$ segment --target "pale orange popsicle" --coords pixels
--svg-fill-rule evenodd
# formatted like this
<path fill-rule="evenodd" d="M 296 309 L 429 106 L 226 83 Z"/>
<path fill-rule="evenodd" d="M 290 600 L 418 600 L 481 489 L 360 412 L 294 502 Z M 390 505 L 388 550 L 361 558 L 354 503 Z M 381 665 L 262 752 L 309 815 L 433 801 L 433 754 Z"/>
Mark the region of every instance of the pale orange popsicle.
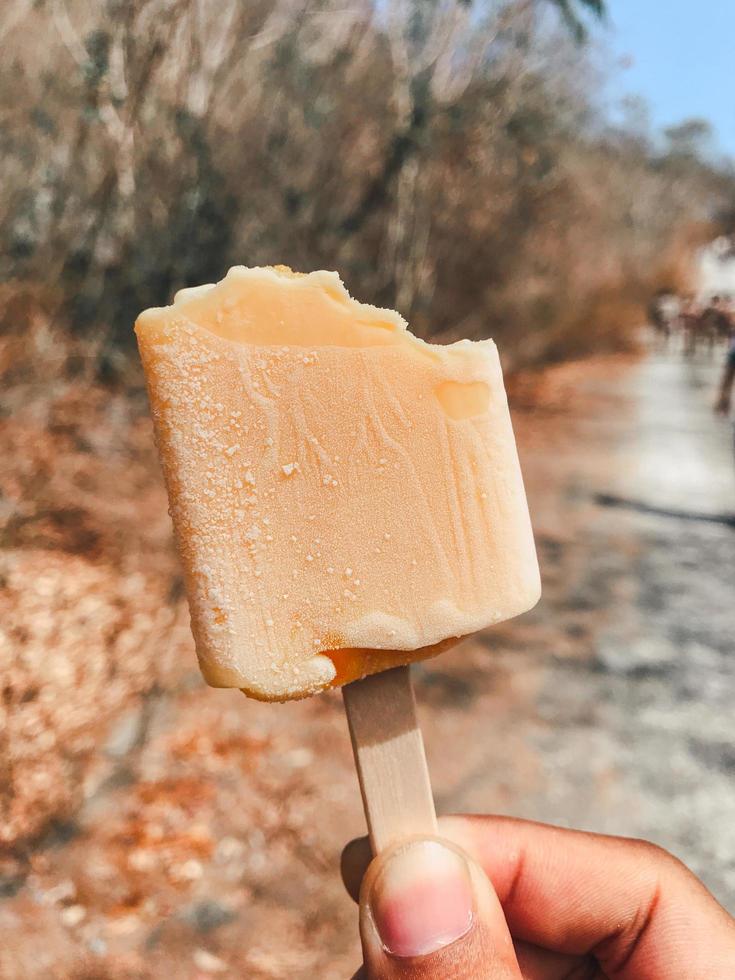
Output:
<path fill-rule="evenodd" d="M 350 297 L 335 272 L 296 275 L 287 269 L 234 267 L 220 283 L 180 291 L 171 306 L 144 311 L 135 324 L 184 572 L 199 662 L 206 680 L 268 701 L 297 698 L 439 652 L 460 637 L 528 610 L 540 596 L 538 564 L 497 351 L 493 341 L 434 346 L 412 337 L 398 313 L 361 304 Z"/>

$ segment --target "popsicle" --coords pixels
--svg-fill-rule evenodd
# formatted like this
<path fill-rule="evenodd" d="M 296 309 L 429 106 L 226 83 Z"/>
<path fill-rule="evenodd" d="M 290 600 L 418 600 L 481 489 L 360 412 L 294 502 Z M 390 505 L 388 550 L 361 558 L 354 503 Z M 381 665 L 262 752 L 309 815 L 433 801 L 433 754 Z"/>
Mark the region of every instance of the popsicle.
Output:
<path fill-rule="evenodd" d="M 399 314 L 355 301 L 334 272 L 293 273 L 289 268 L 234 268 L 218 283 L 179 291 L 171 306 L 147 310 L 137 320 L 136 329 L 185 580 L 198 659 L 206 682 L 217 687 L 237 687 L 258 700 L 293 700 L 436 654 L 463 636 L 528 610 L 540 597 L 539 570 L 496 346 L 491 340 L 432 346 L 413 336 Z"/>
<path fill-rule="evenodd" d="M 496 348 L 492 341 L 431 346 L 410 335 L 400 315 L 352 301 L 335 273 L 294 274 L 282 268 L 249 269 L 237 267 L 219 284 L 180 291 L 171 307 L 142 312 L 136 326 L 191 609 L 192 625 L 202 671 L 210 685 L 242 688 L 250 696 L 271 701 L 296 698 L 435 653 L 455 639 L 529 609 L 539 597 L 538 565 Z"/>

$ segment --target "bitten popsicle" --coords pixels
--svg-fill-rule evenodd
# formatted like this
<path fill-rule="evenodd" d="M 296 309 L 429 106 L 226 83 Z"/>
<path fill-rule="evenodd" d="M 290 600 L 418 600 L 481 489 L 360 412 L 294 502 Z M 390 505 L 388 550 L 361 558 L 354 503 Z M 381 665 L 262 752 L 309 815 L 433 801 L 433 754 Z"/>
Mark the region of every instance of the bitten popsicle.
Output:
<path fill-rule="evenodd" d="M 144 311 L 136 327 L 191 610 L 192 627 L 203 676 L 213 686 L 241 688 L 247 695 L 268 701 L 297 698 L 439 652 L 460 637 L 530 609 L 541 591 L 533 538 L 496 347 L 492 341 L 433 346 L 412 336 L 398 313 L 361 304 L 350 297 L 336 273 L 293 274 L 289 269 L 234 267 L 220 283 L 179 291 L 172 306 Z"/>

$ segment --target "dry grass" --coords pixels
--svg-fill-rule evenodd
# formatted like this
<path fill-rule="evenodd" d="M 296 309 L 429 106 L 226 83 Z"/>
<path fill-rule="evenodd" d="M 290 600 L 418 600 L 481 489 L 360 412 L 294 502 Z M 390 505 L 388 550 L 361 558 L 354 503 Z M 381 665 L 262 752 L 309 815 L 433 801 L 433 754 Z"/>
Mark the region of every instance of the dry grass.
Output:
<path fill-rule="evenodd" d="M 645 133 L 601 126 L 596 97 L 603 82 L 590 49 L 574 44 L 566 28 L 548 18 L 549 0 L 432 4 L 408 0 L 321 0 L 203 4 L 198 0 L 166 0 L 102 5 L 73 0 L 48 5 L 9 0 L 0 16 L 0 37 L 15 56 L 0 67 L 0 121 L 6 140 L 0 166 L 0 278 L 8 283 L 0 302 L 15 322 L 26 320 L 22 296 L 42 282 L 44 306 L 60 329 L 86 342 L 74 351 L 77 365 L 117 380 L 131 371 L 132 321 L 141 308 L 166 302 L 176 288 L 219 278 L 230 264 L 288 264 L 297 269 L 337 268 L 358 298 L 400 308 L 422 336 L 496 336 L 511 366 L 627 344 L 633 311 L 663 279 L 680 281 L 690 233 L 733 198 L 732 176 L 672 144 L 662 153 Z M 37 352 L 39 377 L 47 370 L 43 352 Z"/>

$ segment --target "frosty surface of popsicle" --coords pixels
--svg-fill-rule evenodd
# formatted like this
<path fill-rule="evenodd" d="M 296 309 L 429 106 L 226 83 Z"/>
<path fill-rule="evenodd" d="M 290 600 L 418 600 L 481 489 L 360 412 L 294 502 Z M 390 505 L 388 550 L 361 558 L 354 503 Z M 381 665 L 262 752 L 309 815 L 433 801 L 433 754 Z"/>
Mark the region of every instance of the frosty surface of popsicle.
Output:
<path fill-rule="evenodd" d="M 221 283 L 180 291 L 172 306 L 144 311 L 136 325 L 176 535 L 184 570 L 198 657 L 206 680 L 215 686 L 234 686 L 259 699 L 286 701 L 440 651 L 458 637 L 528 610 L 541 592 L 533 538 L 497 352 L 492 341 L 433 346 L 412 337 L 399 314 L 360 304 L 349 296 L 336 273 L 295 274 L 286 269 L 234 267 Z"/>

